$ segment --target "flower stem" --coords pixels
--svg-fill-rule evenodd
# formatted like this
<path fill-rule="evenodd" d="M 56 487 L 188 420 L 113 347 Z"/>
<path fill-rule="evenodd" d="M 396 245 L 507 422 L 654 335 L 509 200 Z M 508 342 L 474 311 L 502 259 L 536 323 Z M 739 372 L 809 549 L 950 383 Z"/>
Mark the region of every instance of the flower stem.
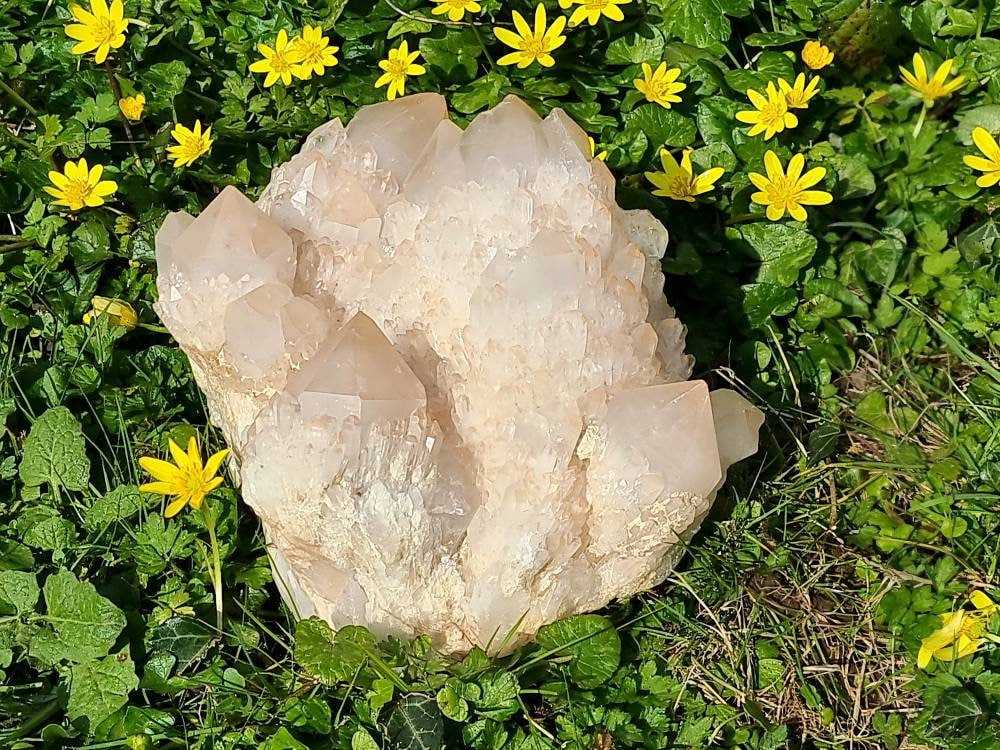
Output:
<path fill-rule="evenodd" d="M 913 138 L 917 138 L 921 130 L 926 118 L 928 108 L 926 104 L 924 104 L 921 109 L 921 111 L 913 131 Z"/>
<path fill-rule="evenodd" d="M 208 530 L 212 555 L 212 582 L 215 596 L 216 622 L 217 629 L 221 635 L 223 620 L 222 582 L 221 569 L 221 562 L 219 546 L 216 534 L 215 520 L 209 505 L 206 501 L 202 507 L 203 516 Z"/>

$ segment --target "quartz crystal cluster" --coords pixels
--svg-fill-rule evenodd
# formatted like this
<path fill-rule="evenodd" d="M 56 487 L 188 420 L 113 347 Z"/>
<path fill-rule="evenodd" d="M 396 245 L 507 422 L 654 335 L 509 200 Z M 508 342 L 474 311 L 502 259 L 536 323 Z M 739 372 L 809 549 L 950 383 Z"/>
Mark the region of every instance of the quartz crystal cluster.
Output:
<path fill-rule="evenodd" d="M 188 355 L 211 412 L 233 451 L 244 498 L 262 519 L 281 592 L 301 617 L 318 615 L 334 625 L 363 624 L 379 635 L 430 634 L 445 652 L 522 641 L 546 623 L 660 583 L 705 515 L 729 465 L 755 452 L 762 415 L 738 394 L 691 380 L 683 327 L 665 300 L 660 265 L 667 233 L 649 213 L 618 208 L 613 175 L 591 155 L 587 135 L 559 109 L 543 119 L 516 97 L 475 118 L 464 131 L 449 120 L 442 96 L 423 94 L 361 109 L 345 129 L 337 119 L 312 132 L 298 155 L 279 168 L 256 205 L 230 186 L 197 217 L 171 213 L 157 235 L 159 314 Z"/>

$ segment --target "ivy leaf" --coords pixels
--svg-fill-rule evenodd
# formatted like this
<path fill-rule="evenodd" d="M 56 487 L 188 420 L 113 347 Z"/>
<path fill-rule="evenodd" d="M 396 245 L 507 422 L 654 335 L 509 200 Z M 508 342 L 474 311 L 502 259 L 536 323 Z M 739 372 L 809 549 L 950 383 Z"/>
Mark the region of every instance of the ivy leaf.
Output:
<path fill-rule="evenodd" d="M 940 695 L 933 709 L 928 725 L 929 734 L 933 737 L 948 740 L 958 737 L 971 739 L 982 733 L 988 728 L 995 718 L 984 703 L 973 691 L 963 687 L 956 686 L 945 689 Z"/>
<path fill-rule="evenodd" d="M 79 422 L 66 407 L 59 406 L 48 410 L 36 420 L 26 441 L 20 467 L 20 478 L 27 487 L 38 487 L 47 483 L 54 487 L 76 490 L 86 490 L 88 484 L 90 467 L 86 454 L 83 434 Z"/>
<path fill-rule="evenodd" d="M 558 621 L 539 630 L 537 638 L 538 643 L 545 651 L 554 655 L 570 655 L 569 676 L 579 687 L 590 688 L 603 684 L 612 676 L 619 666 L 621 655 L 621 641 L 614 624 L 606 618 L 598 615 L 578 615 Z"/>
<path fill-rule="evenodd" d="M 441 713 L 435 700 L 423 694 L 413 694 L 405 697 L 394 707 L 387 722 L 387 731 L 390 744 L 394 750 L 438 750 L 442 745 L 444 727 Z"/>
<path fill-rule="evenodd" d="M 47 655 L 81 662 L 105 656 L 109 651 L 126 624 L 125 616 L 119 608 L 98 593 L 92 584 L 79 581 L 74 574 L 66 570 L 61 570 L 46 579 L 43 589 L 46 606 L 46 615 L 42 618 L 54 628 L 58 648 L 53 653 L 51 640 L 45 639 L 44 644 Z"/>
<path fill-rule="evenodd" d="M 139 682 L 135 670 L 135 666 L 126 650 L 118 654 L 72 666 L 70 672 L 69 697 L 67 707 L 67 715 L 72 721 L 86 716 L 93 728 L 127 703 L 129 694 L 138 687 Z"/>
<path fill-rule="evenodd" d="M 214 635 L 207 625 L 191 617 L 173 617 L 160 625 L 152 632 L 150 640 L 150 650 L 170 654 L 176 658 L 178 673 L 204 655 L 212 641 Z"/>

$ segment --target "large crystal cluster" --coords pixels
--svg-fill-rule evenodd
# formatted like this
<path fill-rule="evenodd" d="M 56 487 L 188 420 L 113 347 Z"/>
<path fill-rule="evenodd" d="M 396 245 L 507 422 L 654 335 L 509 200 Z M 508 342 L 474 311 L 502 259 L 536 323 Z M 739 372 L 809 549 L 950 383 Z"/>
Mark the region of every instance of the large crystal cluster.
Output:
<path fill-rule="evenodd" d="M 234 188 L 226 188 L 198 217 L 172 213 L 157 235 L 159 314 L 189 356 L 212 413 L 234 452 L 244 498 L 263 521 L 282 594 L 301 616 L 319 615 L 333 625 L 364 624 L 377 634 L 430 634 L 446 652 L 523 640 L 546 623 L 655 585 L 663 579 L 705 515 L 729 465 L 755 452 L 762 415 L 737 394 L 690 380 L 682 326 L 665 300 L 660 262 L 668 236 L 650 213 L 618 208 L 612 173 L 592 156 L 586 134 L 558 109 L 543 120 L 516 97 L 475 118 L 464 131 L 448 119 L 443 97 L 424 94 L 361 109 L 346 128 L 335 120 L 312 132 L 299 154 L 278 169 L 256 205 Z"/>

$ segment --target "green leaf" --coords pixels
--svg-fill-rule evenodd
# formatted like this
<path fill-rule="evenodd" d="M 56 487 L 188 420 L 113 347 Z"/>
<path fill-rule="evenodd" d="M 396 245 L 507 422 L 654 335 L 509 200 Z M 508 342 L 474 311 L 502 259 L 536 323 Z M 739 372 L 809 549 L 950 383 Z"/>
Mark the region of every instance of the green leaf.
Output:
<path fill-rule="evenodd" d="M 378 744 L 365 729 L 357 729 L 351 737 L 351 750 L 381 750 Z"/>
<path fill-rule="evenodd" d="M 109 492 L 97 500 L 84 513 L 84 526 L 91 531 L 101 531 L 115 523 L 126 519 L 138 512 L 142 505 L 141 496 L 137 488 L 133 486 L 121 486 Z"/>
<path fill-rule="evenodd" d="M 442 745 L 444 727 L 441 713 L 435 700 L 427 695 L 413 694 L 405 697 L 394 707 L 387 722 L 387 732 L 390 745 L 395 750 L 438 750 Z"/>
<path fill-rule="evenodd" d="M 752 7 L 752 0 L 651 0 L 651 3 L 659 8 L 663 17 L 662 29 L 669 35 L 677 36 L 685 43 L 700 47 L 707 47 L 715 43 L 726 41 L 731 33 L 731 25 L 727 16 L 746 16 Z"/>
<path fill-rule="evenodd" d="M 480 716 L 498 721 L 505 721 L 515 715 L 519 709 L 518 697 L 520 688 L 516 676 L 510 672 L 502 670 L 494 670 L 481 676 L 477 684 L 481 692 L 479 697 L 475 699 L 476 711 Z"/>
<path fill-rule="evenodd" d="M 350 680 L 368 659 L 368 654 L 377 646 L 374 637 L 364 628 L 349 626 L 340 629 L 335 635 L 327 623 L 316 617 L 300 620 L 296 625 L 295 650 L 295 660 L 305 671 L 319 680 L 322 684 L 331 685 Z"/>
<path fill-rule="evenodd" d="M 658 28 L 648 23 L 644 22 L 627 33 L 612 40 L 607 47 L 605 54 L 605 61 L 612 65 L 624 65 L 646 63 L 652 64 L 660 60 L 666 44 L 663 32 Z"/>
<path fill-rule="evenodd" d="M 501 91 L 509 84 L 509 80 L 502 74 L 497 72 L 491 72 L 473 82 L 452 96 L 451 101 L 453 108 L 457 111 L 464 114 L 471 114 L 487 107 L 497 106 L 502 97 Z"/>
<path fill-rule="evenodd" d="M 755 252 L 761 263 L 757 276 L 757 281 L 785 286 L 790 286 L 797 280 L 800 270 L 808 264 L 817 251 L 817 240 L 807 231 L 783 224 L 761 222 L 745 225 L 739 229 L 739 234 Z"/>
<path fill-rule="evenodd" d="M 930 737 L 948 740 L 958 737 L 973 738 L 987 729 L 995 718 L 988 706 L 972 691 L 964 687 L 949 687 L 942 692 L 933 708 L 928 725 Z"/>
<path fill-rule="evenodd" d="M 92 583 L 79 581 L 74 574 L 66 570 L 61 570 L 47 578 L 43 588 L 46 610 L 43 620 L 53 626 L 60 648 L 57 653 L 63 658 L 79 662 L 101 657 L 107 654 L 126 624 L 126 620 L 122 611 L 106 598 L 99 595 Z"/>
<path fill-rule="evenodd" d="M 36 487 L 45 484 L 72 490 L 85 490 L 88 486 L 90 465 L 86 455 L 83 435 L 79 423 L 67 408 L 59 406 L 48 410 L 36 420 L 26 441 L 20 467 L 20 478 L 27 487 Z"/>
<path fill-rule="evenodd" d="M 67 715 L 72 721 L 86 716 L 92 728 L 106 719 L 127 703 L 129 694 L 138 687 L 139 682 L 135 670 L 135 666 L 126 650 L 118 654 L 72 666 L 69 672 L 70 676 L 69 695 L 67 706 Z"/>
<path fill-rule="evenodd" d="M 33 611 L 38 600 L 40 590 L 34 573 L 9 570 L 2 570 L 0 574 L 0 614 L 3 613 L 4 605 L 8 606 L 16 613 L 20 615 Z"/>
<path fill-rule="evenodd" d="M 169 619 L 154 629 L 150 637 L 150 651 L 168 653 L 176 658 L 178 672 L 182 671 L 205 654 L 214 637 L 212 630 L 202 622 L 189 617 L 175 617 Z"/>
<path fill-rule="evenodd" d="M 0 570 L 29 570 L 33 568 L 35 564 L 33 554 L 29 548 L 16 540 L 0 538 Z"/>
<path fill-rule="evenodd" d="M 748 322 L 755 328 L 760 328 L 774 315 L 787 315 L 795 309 L 798 304 L 798 296 L 793 289 L 775 284 L 760 283 L 762 284 L 748 284 L 743 287 L 743 310 L 746 314 Z"/>
<path fill-rule="evenodd" d="M 469 704 L 464 698 L 460 680 L 450 678 L 437 694 L 436 699 L 439 708 L 444 716 L 456 722 L 465 722 L 469 715 Z"/>
<path fill-rule="evenodd" d="M 285 727 L 281 727 L 272 735 L 260 745 L 260 750 L 309 750 L 309 746 L 296 739 Z"/>
<path fill-rule="evenodd" d="M 618 668 L 621 656 L 621 642 L 614 624 L 606 618 L 598 615 L 577 615 L 546 626 L 539 630 L 536 641 L 547 652 L 559 656 L 570 655 L 569 676 L 579 687 L 592 688 L 602 684 L 608 680 Z"/>
<path fill-rule="evenodd" d="M 625 115 L 626 130 L 643 132 L 658 149 L 662 145 L 677 147 L 687 146 L 693 142 L 697 133 L 694 121 L 672 109 L 667 109 L 657 104 L 650 103 L 641 106 Z"/>
<path fill-rule="evenodd" d="M 450 31 L 440 38 L 426 37 L 421 38 L 419 48 L 428 65 L 436 67 L 453 82 L 473 80 L 479 67 L 478 58 L 482 51 L 474 32 L 470 30 L 462 31 Z"/>

